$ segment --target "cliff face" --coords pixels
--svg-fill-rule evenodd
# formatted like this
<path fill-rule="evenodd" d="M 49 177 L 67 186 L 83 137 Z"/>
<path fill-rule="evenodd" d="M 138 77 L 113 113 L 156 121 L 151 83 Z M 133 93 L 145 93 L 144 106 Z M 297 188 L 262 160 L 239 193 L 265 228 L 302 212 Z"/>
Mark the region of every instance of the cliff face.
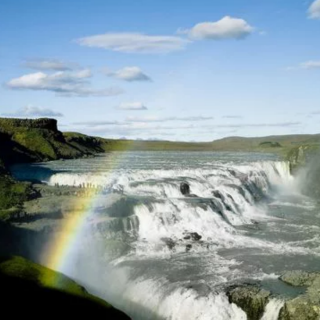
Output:
<path fill-rule="evenodd" d="M 104 151 L 101 147 L 98 139 L 79 134 L 75 134 L 66 137 L 58 129 L 56 120 L 52 119 L 39 119 L 35 120 L 23 119 L 14 119 L 0 118 L 0 219 L 9 219 L 22 204 L 33 196 L 32 188 L 28 183 L 17 182 L 13 180 L 9 173 L 9 166 L 16 163 L 49 161 L 50 160 L 80 158 L 78 157 L 89 156 Z"/>
<path fill-rule="evenodd" d="M 320 164 L 319 160 L 320 154 L 320 149 L 318 145 L 304 145 L 297 147 L 290 150 L 287 156 L 287 159 L 290 163 L 291 172 L 295 175 L 299 175 L 299 183 L 303 193 L 308 196 L 310 196 L 319 199 L 320 195 Z"/>
<path fill-rule="evenodd" d="M 58 129 L 56 120 L 52 119 L 39 119 L 35 120 L 9 119 L 4 118 L 0 120 L 0 158 L 4 163 L 8 165 L 21 162 L 41 161 L 56 160 L 60 158 L 68 159 L 80 157 L 103 151 L 97 147 L 96 143 L 91 144 L 88 140 L 83 146 L 81 140 L 76 144 L 70 143 Z"/>
<path fill-rule="evenodd" d="M 13 128 L 24 127 L 42 129 L 50 130 L 54 131 L 58 131 L 57 122 L 55 119 L 43 118 L 33 120 L 29 119 L 24 119 L 4 118 L 0 118 L 0 127 L 7 128 Z"/>

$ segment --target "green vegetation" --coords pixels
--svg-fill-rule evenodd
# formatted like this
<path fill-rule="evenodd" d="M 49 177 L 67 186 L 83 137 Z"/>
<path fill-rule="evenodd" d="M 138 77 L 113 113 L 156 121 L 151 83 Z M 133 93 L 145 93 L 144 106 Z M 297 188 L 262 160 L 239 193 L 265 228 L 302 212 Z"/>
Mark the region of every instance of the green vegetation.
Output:
<path fill-rule="evenodd" d="M 11 177 L 5 174 L 0 174 L 0 220 L 9 220 L 13 216 L 20 212 L 24 202 L 30 199 L 33 191 L 31 185 L 31 184 L 23 182 L 18 182 L 14 181 Z"/>
<path fill-rule="evenodd" d="M 14 163 L 55 160 L 62 158 L 66 159 L 92 155 L 95 153 L 105 151 L 97 147 L 97 143 L 96 139 L 82 135 L 81 139 L 73 137 L 66 139 L 62 133 L 57 129 L 57 121 L 52 119 L 25 120 L 0 118 L 0 123 L 0 220 L 7 220 L 19 214 L 22 209 L 23 203 L 31 198 L 33 194 L 33 190 L 30 184 L 16 181 L 11 177 L 8 171 L 8 167 Z"/>
<path fill-rule="evenodd" d="M 229 291 L 227 293 L 230 302 L 234 303 L 238 306 L 244 311 L 246 312 L 248 320 L 259 320 L 263 315 L 266 306 L 270 298 L 271 294 L 270 292 L 253 285 L 248 285 L 244 286 L 241 286 L 233 288 Z"/>
<path fill-rule="evenodd" d="M 0 273 L 7 276 L 14 277 L 30 281 L 39 286 L 60 290 L 71 294 L 90 297 L 90 295 L 80 286 L 75 282 L 62 274 L 27 260 L 21 257 L 15 257 L 6 258 L 3 260 L 0 259 Z"/>
<path fill-rule="evenodd" d="M 278 142 L 265 141 L 265 142 L 260 143 L 259 146 L 262 147 L 280 148 L 282 147 L 280 143 Z"/>
<path fill-rule="evenodd" d="M 28 120 L 6 119 L 0 119 L 0 133 L 1 143 L 0 158 L 2 158 L 5 163 L 10 164 L 20 162 L 55 160 L 61 158 L 75 158 L 83 155 L 81 151 L 68 144 L 65 140 L 63 134 L 57 130 L 57 124 L 56 120 L 50 119 Z"/>
<path fill-rule="evenodd" d="M 60 273 L 54 271 L 20 257 L 14 257 L 0 258 L 0 270 L 2 313 L 9 312 L 10 316 L 16 315 L 31 316 L 39 319 L 44 317 L 43 311 L 48 311 L 50 316 L 67 316 L 65 315 L 80 316 L 89 313 L 92 318 L 102 317 L 108 319 L 129 319 L 126 315 L 112 307 L 111 305 L 100 299 L 90 294 L 81 286 L 69 278 Z"/>

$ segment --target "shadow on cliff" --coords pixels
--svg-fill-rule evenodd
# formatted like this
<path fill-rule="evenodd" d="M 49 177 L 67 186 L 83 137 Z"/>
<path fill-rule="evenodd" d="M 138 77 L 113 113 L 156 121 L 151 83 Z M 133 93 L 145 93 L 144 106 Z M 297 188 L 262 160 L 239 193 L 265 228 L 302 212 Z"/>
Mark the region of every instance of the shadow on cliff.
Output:
<path fill-rule="evenodd" d="M 21 256 L 36 262 L 39 262 L 41 258 L 40 254 L 44 249 L 49 237 L 48 236 L 45 231 L 41 232 L 38 232 L 17 227 L 4 222 L 0 222 L 0 256 L 16 255 Z"/>

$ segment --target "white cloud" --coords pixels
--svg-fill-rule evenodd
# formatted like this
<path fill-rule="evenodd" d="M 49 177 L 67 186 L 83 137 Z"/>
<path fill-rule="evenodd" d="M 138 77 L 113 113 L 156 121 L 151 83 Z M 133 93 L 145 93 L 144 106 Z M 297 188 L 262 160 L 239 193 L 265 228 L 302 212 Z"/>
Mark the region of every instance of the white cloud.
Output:
<path fill-rule="evenodd" d="M 308 13 L 309 13 L 309 17 L 313 19 L 320 19 L 320 0 L 317 0 L 313 2 L 309 8 Z"/>
<path fill-rule="evenodd" d="M 5 116 L 9 116 L 12 117 L 16 116 L 21 117 L 63 117 L 63 114 L 59 112 L 56 112 L 50 109 L 46 108 L 37 107 L 33 106 L 27 106 L 13 113 L 2 114 Z"/>
<path fill-rule="evenodd" d="M 77 125 L 92 127 L 108 126 L 113 125 L 122 125 L 122 124 L 116 121 L 87 121 L 83 122 L 76 122 L 72 124 L 79 126 Z"/>
<path fill-rule="evenodd" d="M 319 69 L 320 67 L 320 60 L 318 61 L 308 61 L 301 64 L 301 68 L 308 69 Z"/>
<path fill-rule="evenodd" d="M 138 33 L 107 33 L 81 38 L 76 40 L 77 43 L 83 46 L 107 49 L 108 50 L 123 52 L 128 53 L 143 53 L 145 54 L 150 53 L 154 54 L 159 53 L 167 53 L 184 49 L 185 47 L 190 41 L 176 36 L 161 36 L 149 35 Z"/>
<path fill-rule="evenodd" d="M 295 67 L 288 67 L 287 70 L 290 71 L 301 69 L 309 70 L 312 69 L 320 69 L 320 60 L 312 60 L 304 62 L 299 65 Z"/>
<path fill-rule="evenodd" d="M 147 107 L 141 102 L 132 102 L 128 103 L 121 103 L 117 108 L 117 109 L 124 110 L 147 110 Z"/>
<path fill-rule="evenodd" d="M 62 71 L 70 71 L 73 69 L 77 68 L 77 65 L 72 63 L 67 63 L 60 60 L 54 59 L 30 59 L 25 61 L 22 65 L 26 68 L 47 71 L 45 70 Z"/>
<path fill-rule="evenodd" d="M 195 116 L 185 117 L 159 117 L 155 116 L 141 117 L 135 117 L 131 116 L 126 118 L 126 121 L 134 123 L 135 122 L 139 123 L 158 122 L 178 121 L 192 121 L 190 122 L 196 121 L 194 122 L 199 121 L 211 120 L 214 118 L 212 117 Z"/>
<path fill-rule="evenodd" d="M 255 123 L 233 124 L 221 125 L 217 125 L 214 127 L 223 128 L 248 128 L 253 127 L 251 128 L 259 127 L 257 128 L 264 127 L 292 127 L 296 126 L 301 125 L 301 122 L 283 122 L 281 123 Z"/>
<path fill-rule="evenodd" d="M 226 16 L 220 20 L 216 22 L 205 22 L 199 23 L 189 30 L 186 31 L 190 38 L 197 40 L 206 39 L 212 40 L 231 39 L 242 39 L 246 37 L 251 34 L 254 30 L 254 28 L 248 24 L 245 20 L 237 18 L 233 18 L 229 16 Z"/>
<path fill-rule="evenodd" d="M 120 88 L 115 88 L 99 89 L 101 90 L 92 89 L 88 80 L 92 75 L 90 69 L 86 69 L 75 72 L 64 72 L 60 71 L 52 74 L 48 74 L 41 72 L 28 74 L 11 80 L 6 83 L 6 86 L 11 89 L 30 90 L 34 90 L 51 91 L 63 96 L 112 96 L 117 95 L 123 92 Z"/>
<path fill-rule="evenodd" d="M 142 71 L 139 67 L 126 67 L 117 71 L 113 72 L 110 72 L 106 71 L 105 73 L 107 76 L 114 77 L 114 78 L 130 82 L 139 81 L 151 81 L 151 78 L 144 73 Z"/>

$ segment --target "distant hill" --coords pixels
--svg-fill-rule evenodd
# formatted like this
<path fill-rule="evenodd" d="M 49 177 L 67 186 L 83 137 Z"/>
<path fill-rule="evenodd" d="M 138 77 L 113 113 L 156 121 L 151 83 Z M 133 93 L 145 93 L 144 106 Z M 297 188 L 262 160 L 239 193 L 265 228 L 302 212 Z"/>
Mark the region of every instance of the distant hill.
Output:
<path fill-rule="evenodd" d="M 218 140 L 213 141 L 212 145 L 215 149 L 235 151 L 239 150 L 243 150 L 262 149 L 265 147 L 270 147 L 270 144 L 274 146 L 280 147 L 286 149 L 295 147 L 300 145 L 311 144 L 320 144 L 320 134 L 310 135 L 282 135 L 276 136 L 254 137 L 229 137 Z"/>
<path fill-rule="evenodd" d="M 296 146 L 307 144 L 320 144 L 320 134 L 312 135 L 292 135 L 257 137 L 229 137 L 209 142 L 185 142 L 130 140 L 124 139 L 108 139 L 88 136 L 80 133 L 70 132 L 61 133 L 58 129 L 56 120 L 48 118 L 32 120 L 0 118 L 0 161 L 10 164 L 19 162 L 42 161 L 76 158 L 92 155 L 97 153 L 120 150 L 175 151 L 266 151 L 270 152 L 270 149 L 278 149 L 273 152 L 280 152 Z"/>

